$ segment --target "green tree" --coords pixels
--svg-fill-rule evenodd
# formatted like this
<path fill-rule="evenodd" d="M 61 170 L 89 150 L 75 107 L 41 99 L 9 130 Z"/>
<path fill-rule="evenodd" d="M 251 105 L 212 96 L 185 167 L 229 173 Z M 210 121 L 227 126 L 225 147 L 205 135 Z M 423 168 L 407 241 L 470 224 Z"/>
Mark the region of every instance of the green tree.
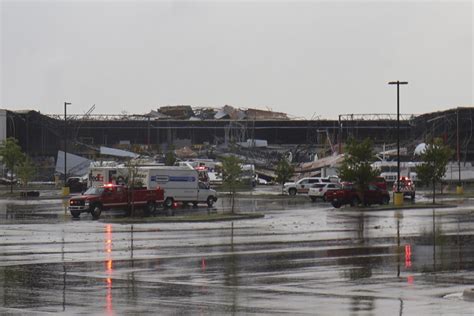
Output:
<path fill-rule="evenodd" d="M 16 167 L 23 161 L 24 157 L 23 152 L 22 154 L 21 148 L 18 144 L 18 141 L 14 138 L 11 137 L 4 140 L 0 146 L 0 155 L 3 163 L 7 168 L 10 172 L 10 192 L 13 193 L 13 175 L 16 170 Z"/>
<path fill-rule="evenodd" d="M 17 172 L 18 177 L 21 181 L 24 187 L 25 186 L 26 187 L 30 181 L 36 174 L 36 167 L 28 156 L 25 156 L 25 160 L 24 158 L 21 163 L 18 165 Z"/>
<path fill-rule="evenodd" d="M 235 199 L 235 194 L 237 187 L 240 182 L 241 175 L 242 171 L 241 166 L 241 160 L 234 156 L 228 156 L 230 157 L 223 158 L 222 161 L 223 177 L 223 181 L 224 185 L 228 188 L 231 194 L 231 212 L 233 215 L 234 211 Z"/>
<path fill-rule="evenodd" d="M 134 199 L 134 194 L 135 188 L 142 186 L 143 184 L 138 176 L 139 172 L 138 165 L 141 163 L 137 160 L 133 159 L 129 159 L 126 164 L 128 175 L 125 181 L 127 185 L 128 189 L 128 202 L 129 206 L 130 216 L 135 216 L 135 204 L 133 203 Z"/>
<path fill-rule="evenodd" d="M 379 175 L 379 170 L 371 168 L 371 163 L 376 159 L 373 150 L 373 145 L 371 140 L 367 138 L 363 141 L 359 142 L 354 139 L 350 139 L 346 145 L 344 159 L 338 171 L 341 180 L 346 181 L 353 182 L 361 198 L 361 201 L 364 201 L 364 196 L 363 192 L 368 188 L 369 183 L 373 181 L 375 177 Z"/>
<path fill-rule="evenodd" d="M 422 164 L 416 167 L 417 177 L 421 182 L 427 185 L 432 185 L 433 193 L 433 204 L 435 204 L 435 191 L 436 183 L 440 182 L 445 173 L 447 168 L 447 164 L 454 153 L 452 149 L 445 145 L 441 139 L 437 138 L 428 144 L 425 151 L 421 155 Z"/>
<path fill-rule="evenodd" d="M 176 157 L 173 150 L 171 150 L 167 152 L 165 156 L 165 165 L 168 166 L 172 166 L 174 165 L 176 161 Z"/>
<path fill-rule="evenodd" d="M 284 187 L 284 183 L 286 182 L 293 176 L 294 172 L 294 166 L 289 163 L 287 159 L 284 156 L 278 163 L 276 170 L 276 181 L 282 185 L 282 195 L 283 193 Z"/>

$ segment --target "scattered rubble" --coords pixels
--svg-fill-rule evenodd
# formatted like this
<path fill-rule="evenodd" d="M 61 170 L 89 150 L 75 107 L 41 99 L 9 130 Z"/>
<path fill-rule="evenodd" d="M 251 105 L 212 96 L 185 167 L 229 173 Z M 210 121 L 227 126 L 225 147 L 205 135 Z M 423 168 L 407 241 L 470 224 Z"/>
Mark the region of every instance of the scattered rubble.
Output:
<path fill-rule="evenodd" d="M 236 108 L 229 105 L 225 105 L 221 108 L 201 107 L 193 107 L 189 105 L 180 105 L 176 106 L 163 106 L 155 110 L 153 110 L 146 115 L 154 119 L 163 120 L 169 119 L 180 120 L 290 120 L 286 113 L 250 108 Z"/>

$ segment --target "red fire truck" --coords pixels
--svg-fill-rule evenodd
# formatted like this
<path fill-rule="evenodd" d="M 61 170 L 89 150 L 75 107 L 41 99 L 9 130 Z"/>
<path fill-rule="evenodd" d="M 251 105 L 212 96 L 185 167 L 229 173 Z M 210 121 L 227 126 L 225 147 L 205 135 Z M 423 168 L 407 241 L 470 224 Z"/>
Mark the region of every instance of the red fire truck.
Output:
<path fill-rule="evenodd" d="M 404 176 L 403 176 L 401 177 L 400 178 L 400 192 L 403 193 L 404 198 L 406 196 L 410 197 L 411 201 L 415 199 L 416 190 L 414 182 L 409 178 Z M 398 188 L 398 183 L 399 182 L 395 181 L 392 188 L 393 192 L 397 192 Z"/>
<path fill-rule="evenodd" d="M 130 210 L 132 205 L 138 208 L 144 208 L 146 215 L 151 215 L 155 213 L 158 205 L 162 205 L 164 198 L 164 190 L 159 187 L 155 189 L 150 190 L 146 188 L 135 188 L 131 190 L 127 187 L 122 185 L 106 184 L 101 186 L 89 188 L 83 195 L 71 198 L 69 201 L 69 210 L 73 218 L 79 218 L 81 213 L 86 212 L 90 213 L 94 219 L 98 219 L 103 210 L 116 209 L 121 209 Z"/>

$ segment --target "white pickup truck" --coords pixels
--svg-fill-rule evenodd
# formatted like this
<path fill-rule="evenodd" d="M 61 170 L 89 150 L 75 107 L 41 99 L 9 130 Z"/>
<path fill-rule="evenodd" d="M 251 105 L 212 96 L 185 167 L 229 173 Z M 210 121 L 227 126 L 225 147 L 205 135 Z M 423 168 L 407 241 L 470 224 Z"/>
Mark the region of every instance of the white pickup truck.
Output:
<path fill-rule="evenodd" d="M 328 183 L 332 181 L 328 178 L 314 177 L 310 177 L 306 178 L 302 178 L 296 182 L 290 182 L 284 183 L 284 185 L 283 190 L 290 195 L 295 196 L 297 193 L 304 194 L 308 193 L 310 187 L 315 184 L 322 183 Z"/>

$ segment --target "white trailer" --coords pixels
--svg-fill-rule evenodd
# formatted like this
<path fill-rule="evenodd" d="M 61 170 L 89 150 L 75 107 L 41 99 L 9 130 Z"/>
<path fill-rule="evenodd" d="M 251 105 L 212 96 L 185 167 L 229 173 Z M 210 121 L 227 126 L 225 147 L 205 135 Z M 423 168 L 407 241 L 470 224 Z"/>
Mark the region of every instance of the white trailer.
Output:
<path fill-rule="evenodd" d="M 88 182 L 88 187 L 97 187 L 108 183 L 117 184 L 125 184 L 128 177 L 128 168 L 121 166 L 109 166 L 103 167 L 91 167 L 90 170 Z"/>
<path fill-rule="evenodd" d="M 198 171 L 188 165 L 189 166 L 162 166 L 138 167 L 138 176 L 144 180 L 144 182 L 148 189 L 154 189 L 159 186 L 164 189 L 164 207 L 172 207 L 173 203 L 175 202 L 193 203 L 193 205 L 205 202 L 210 208 L 217 199 L 217 192 L 214 190 L 209 188 L 208 184 L 199 181 Z"/>

